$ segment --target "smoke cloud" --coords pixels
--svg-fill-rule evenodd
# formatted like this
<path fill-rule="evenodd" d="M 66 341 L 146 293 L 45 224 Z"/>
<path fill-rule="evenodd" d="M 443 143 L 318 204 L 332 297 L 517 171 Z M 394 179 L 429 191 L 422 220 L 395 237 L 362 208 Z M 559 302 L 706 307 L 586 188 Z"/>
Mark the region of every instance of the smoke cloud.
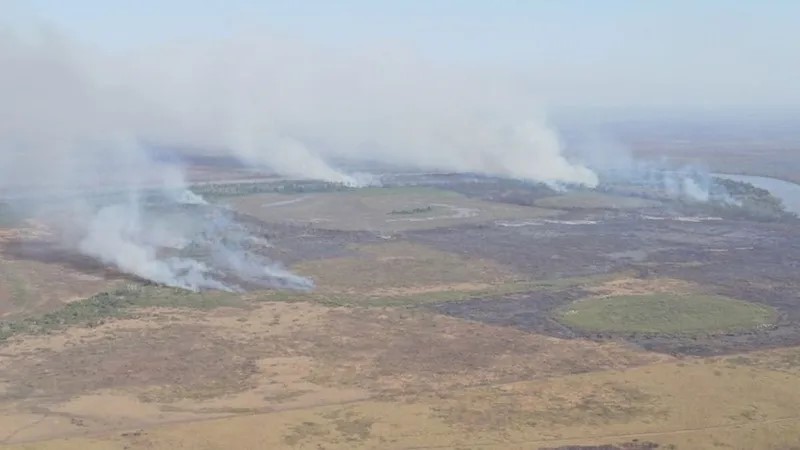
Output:
<path fill-rule="evenodd" d="M 240 36 L 206 46 L 196 43 L 150 51 L 126 57 L 138 64 L 126 67 L 127 83 L 137 89 L 137 97 L 146 98 L 161 112 L 156 121 L 149 123 L 141 133 L 154 142 L 199 149 L 223 149 L 249 164 L 289 176 L 358 184 L 358 180 L 330 163 L 339 159 L 370 160 L 424 170 L 465 171 L 537 181 L 594 185 L 598 179 L 589 169 L 571 163 L 562 154 L 558 137 L 542 118 L 534 100 L 510 80 L 453 68 L 435 66 L 406 52 L 388 50 L 356 53 L 321 49 L 305 43 L 268 36 Z"/>
<path fill-rule="evenodd" d="M 196 42 L 120 54 L 106 54 L 86 48 L 57 32 L 48 31 L 23 38 L 7 31 L 0 35 L 0 194 L 10 198 L 44 200 L 35 204 L 41 216 L 57 216 L 62 232 L 77 250 L 139 277 L 188 289 L 237 289 L 240 283 L 303 289 L 312 288 L 311 282 L 250 251 L 257 241 L 226 214 L 189 191 L 180 166 L 152 159 L 150 147 L 176 147 L 198 154 L 234 156 L 246 164 L 294 178 L 313 178 L 359 186 L 370 179 L 335 166 L 334 160 L 368 160 L 420 169 L 469 172 L 551 183 L 598 184 L 596 173 L 565 158 L 558 137 L 535 109 L 536 101 L 508 81 L 468 71 L 432 65 L 412 54 L 391 50 L 345 53 L 269 36 L 241 36 L 217 43 Z M 188 247 L 202 249 L 203 259 L 181 256 Z M 166 204 L 191 213 L 176 216 L 164 213 Z"/>
<path fill-rule="evenodd" d="M 313 283 L 252 252 L 252 237 L 223 211 L 205 204 L 204 200 L 188 190 L 180 167 L 154 160 L 146 147 L 141 144 L 146 99 L 138 98 L 132 89 L 100 79 L 92 64 L 58 35 L 46 34 L 33 41 L 22 41 L 6 35 L 0 41 L 0 110 L 0 185 L 3 195 L 26 206 L 58 229 L 64 243 L 83 253 L 130 274 L 159 283 L 193 290 L 204 289 L 237 290 L 241 281 L 249 285 L 310 289 Z M 201 258 L 183 256 L 189 245 Z"/>

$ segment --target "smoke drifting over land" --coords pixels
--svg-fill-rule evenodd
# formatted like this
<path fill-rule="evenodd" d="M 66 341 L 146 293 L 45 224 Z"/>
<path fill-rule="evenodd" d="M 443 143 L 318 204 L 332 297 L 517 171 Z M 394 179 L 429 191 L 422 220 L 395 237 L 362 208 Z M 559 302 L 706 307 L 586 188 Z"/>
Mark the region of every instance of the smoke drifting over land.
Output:
<path fill-rule="evenodd" d="M 249 234 L 229 213 L 190 192 L 181 165 L 158 158 L 158 149 L 176 149 L 196 156 L 230 156 L 252 167 L 294 178 L 317 179 L 353 185 L 369 184 L 376 176 L 349 172 L 336 165 L 335 161 L 368 162 L 424 171 L 464 172 L 558 185 L 569 184 L 593 187 L 618 181 L 656 189 L 672 197 L 704 202 L 709 200 L 713 190 L 708 172 L 689 170 L 665 171 L 661 166 L 637 161 L 621 148 L 592 141 L 566 157 L 558 135 L 542 116 L 535 98 L 510 78 L 472 70 L 438 66 L 410 53 L 390 49 L 342 52 L 271 36 L 235 36 L 222 41 L 184 43 L 116 54 L 93 51 L 54 31 L 24 37 L 0 32 L 0 193 L 4 199 L 17 199 L 49 221 L 74 249 L 141 278 L 189 289 L 234 289 L 247 285 L 310 289 L 313 284 L 260 255 L 265 243 Z"/>
<path fill-rule="evenodd" d="M 84 55 L 80 56 L 59 36 L 47 35 L 34 42 L 24 42 L 5 35 L 0 41 L 0 97 L 5 100 L 0 104 L 0 187 L 5 198 L 15 199 L 55 226 L 66 244 L 83 253 L 134 275 L 160 283 L 190 289 L 237 289 L 239 285 L 228 280 L 230 272 L 249 284 L 307 289 L 312 286 L 310 282 L 249 251 L 249 235 L 223 212 L 216 210 L 187 189 L 180 167 L 155 161 L 140 143 L 143 136 L 147 100 L 137 97 L 132 88 L 117 84 L 117 80 L 98 77 L 101 73 Z M 168 250 L 181 250 L 191 245 L 207 256 L 203 262 Z M 187 211 L 189 207 L 202 213 L 171 215 L 158 212 L 173 209 Z"/>
<path fill-rule="evenodd" d="M 591 134 L 575 139 L 572 143 L 572 151 L 575 157 L 596 173 L 601 187 L 621 183 L 635 186 L 654 191 L 668 198 L 698 202 L 707 202 L 712 200 L 712 174 L 704 168 L 688 166 L 676 166 L 666 161 L 655 161 L 636 158 L 627 146 L 611 138 Z M 733 201 L 723 192 L 714 192 L 713 200 L 719 202 Z"/>
<path fill-rule="evenodd" d="M 321 50 L 303 43 L 268 37 L 253 38 L 241 37 L 210 45 L 187 45 L 136 55 L 137 65 L 125 71 L 140 98 L 149 98 L 162 114 L 157 123 L 151 123 L 142 131 L 151 141 L 199 149 L 224 149 L 251 165 L 265 167 L 289 176 L 306 177 L 356 184 L 359 180 L 329 164 L 335 158 L 369 159 L 425 170 L 465 171 L 539 181 L 596 184 L 596 176 L 585 168 L 572 164 L 563 157 L 557 136 L 538 115 L 536 101 L 503 81 L 454 69 L 437 67 L 409 54 L 388 51 L 356 54 Z"/>
<path fill-rule="evenodd" d="M 465 171 L 552 183 L 597 184 L 596 176 L 587 168 L 570 163 L 562 154 L 557 134 L 538 116 L 534 100 L 497 80 L 431 65 L 410 55 L 386 53 L 354 55 L 319 50 L 304 44 L 270 38 L 237 38 L 211 45 L 194 44 L 122 55 L 102 55 L 80 50 L 60 35 L 51 34 L 27 43 L 4 35 L 0 44 L 4 70 L 1 80 L 4 93 L 2 141 L 28 163 L 26 169 L 38 171 L 39 156 L 56 157 L 61 168 L 79 168 L 94 173 L 98 167 L 87 167 L 109 154 L 138 158 L 138 142 L 191 149 L 199 153 L 232 155 L 253 166 L 267 168 L 284 175 L 356 184 L 356 178 L 330 165 L 332 159 L 341 158 L 377 160 L 427 170 Z M 72 178 L 75 170 L 60 170 L 57 179 Z M 128 171 L 124 176 L 137 179 L 144 174 Z M 15 171 L 17 177 L 27 178 L 25 171 Z"/>
<path fill-rule="evenodd" d="M 230 238 L 234 224 L 222 216 L 197 218 L 206 225 L 200 227 L 155 213 L 144 201 L 143 189 L 157 193 L 162 204 L 200 204 L 204 201 L 187 190 L 180 167 L 153 160 L 147 147 L 176 147 L 200 154 L 234 156 L 249 165 L 288 176 L 360 184 L 362 179 L 330 165 L 337 158 L 374 160 L 428 170 L 465 171 L 552 183 L 597 184 L 593 171 L 568 161 L 561 153 L 558 137 L 533 110 L 533 100 L 488 78 L 434 66 L 407 54 L 387 52 L 356 55 L 325 51 L 300 43 L 265 37 L 242 37 L 215 44 L 194 43 L 127 54 L 103 54 L 85 49 L 61 34 L 50 32 L 23 39 L 10 33 L 0 33 L 0 180 L 0 189 L 6 196 L 23 198 L 28 194 L 60 194 L 58 206 L 36 204 L 41 215 L 59 211 L 61 232 L 82 252 L 135 275 L 169 285 L 193 289 L 232 289 L 221 274 L 231 270 L 250 283 L 309 289 L 311 283 L 247 252 L 247 233 L 239 228 L 236 239 Z M 201 261 L 162 254 L 164 249 L 189 244 L 205 246 L 208 259 Z M 111 193 L 98 202 L 97 191 Z"/>

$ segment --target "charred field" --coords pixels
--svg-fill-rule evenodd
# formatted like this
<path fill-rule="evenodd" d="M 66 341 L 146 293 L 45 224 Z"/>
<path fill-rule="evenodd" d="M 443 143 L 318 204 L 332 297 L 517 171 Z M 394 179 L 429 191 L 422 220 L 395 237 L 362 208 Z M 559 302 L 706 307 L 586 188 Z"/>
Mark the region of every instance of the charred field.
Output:
<path fill-rule="evenodd" d="M 731 207 L 610 191 L 556 190 L 539 185 L 460 175 L 387 177 L 384 187 L 353 189 L 331 184 L 273 180 L 197 185 L 213 204 L 186 211 L 222 211 L 245 239 L 237 241 L 249 254 L 314 282 L 314 290 L 275 290 L 224 272 L 218 278 L 241 286 L 241 292 L 188 291 L 140 281 L 60 246 L 44 224 L 21 221 L 2 229 L 0 295 L 0 447 L 11 448 L 285 448 L 780 448 L 799 444 L 800 425 L 793 406 L 800 400 L 800 280 L 796 275 L 800 252 L 798 220 L 785 214 L 770 218 Z M 163 253 L 213 263 L 213 246 L 175 245 Z"/>
<path fill-rule="evenodd" d="M 570 302 L 594 294 L 572 288 L 555 294 L 551 292 L 516 293 L 505 297 L 480 299 L 436 305 L 438 311 L 460 317 L 519 327 L 560 337 L 575 336 L 596 339 L 622 338 L 648 349 L 670 353 L 704 355 L 726 353 L 740 350 L 799 344 L 797 263 L 800 252 L 797 245 L 798 233 L 792 224 L 768 224 L 743 221 L 726 222 L 714 220 L 691 222 L 670 219 L 656 220 L 627 215 L 623 217 L 597 220 L 589 224 L 540 224 L 521 231 L 497 226 L 420 232 L 412 238 L 438 248 L 497 260 L 537 279 L 551 279 L 620 274 L 624 278 L 630 277 L 640 283 L 657 285 L 661 279 L 678 280 L 692 283 L 694 293 L 716 294 L 766 305 L 778 311 L 776 321 L 755 330 L 716 333 L 712 330 L 685 335 L 664 333 L 583 331 L 566 327 L 553 318 L 554 311 Z"/>

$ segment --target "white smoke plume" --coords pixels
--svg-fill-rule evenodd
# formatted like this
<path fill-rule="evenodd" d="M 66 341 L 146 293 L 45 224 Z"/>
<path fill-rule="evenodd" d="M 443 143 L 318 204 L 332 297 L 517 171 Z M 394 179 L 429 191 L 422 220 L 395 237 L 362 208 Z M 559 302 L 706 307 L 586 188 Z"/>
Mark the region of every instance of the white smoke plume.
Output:
<path fill-rule="evenodd" d="M 563 157 L 558 137 L 537 112 L 535 100 L 508 81 L 465 70 L 435 66 L 411 54 L 391 51 L 340 52 L 268 36 L 241 36 L 217 43 L 196 42 L 120 54 L 102 53 L 83 46 L 54 31 L 22 36 L 0 31 L 0 195 L 20 198 L 59 194 L 61 224 L 80 251 L 131 274 L 162 283 L 192 289 L 235 289 L 224 274 L 233 271 L 246 283 L 308 289 L 311 283 L 248 251 L 245 238 L 219 240 L 232 232 L 212 224 L 198 231 L 185 223 L 171 223 L 149 210 L 144 197 L 157 191 L 162 203 L 200 205 L 204 201 L 188 190 L 180 167 L 155 161 L 143 144 L 191 149 L 197 154 L 234 156 L 245 163 L 291 177 L 320 179 L 354 185 L 369 183 L 369 176 L 347 173 L 330 163 L 338 159 L 378 161 L 426 170 L 464 171 L 551 183 L 597 184 L 594 172 Z M 198 260 L 164 253 L 164 249 L 196 244 L 205 247 L 206 259 Z M 96 201 L 97 193 L 107 193 L 103 202 Z"/>
<path fill-rule="evenodd" d="M 101 209 L 92 217 L 85 236 L 79 243 L 79 249 L 86 254 L 113 265 L 124 271 L 148 280 L 173 286 L 194 290 L 206 288 L 228 290 L 227 286 L 209 276 L 209 268 L 201 262 L 192 259 L 171 257 L 161 259 L 157 253 L 161 247 L 169 246 L 172 242 L 168 237 L 144 228 L 149 224 L 143 221 L 136 204 L 116 204 Z"/>
<path fill-rule="evenodd" d="M 154 161 L 140 144 L 138 113 L 143 105 L 126 90 L 98 82 L 96 73 L 58 35 L 46 35 L 34 42 L 24 42 L 5 35 L 0 43 L 0 114 L 0 187 L 5 196 L 24 203 L 55 225 L 74 249 L 130 274 L 159 283 L 192 290 L 207 289 L 236 290 L 238 279 L 251 285 L 309 289 L 312 282 L 288 272 L 276 264 L 252 252 L 243 244 L 248 238 L 245 230 L 221 213 L 215 213 L 213 222 L 198 214 L 188 215 L 164 214 L 160 210 L 213 209 L 187 188 L 180 167 Z M 179 251 L 190 245 L 196 247 L 204 254 L 203 260 L 180 255 Z M 227 232 L 234 229 L 238 230 L 235 237 Z"/>
<path fill-rule="evenodd" d="M 253 166 L 264 166 L 284 175 L 358 184 L 359 179 L 330 165 L 336 158 L 377 160 L 385 163 L 426 170 L 464 171 L 536 181 L 576 183 L 592 186 L 598 182 L 593 172 L 564 158 L 557 135 L 542 118 L 534 99 L 510 80 L 476 74 L 474 70 L 440 67 L 405 52 L 346 53 L 320 49 L 304 43 L 267 36 L 251 37 L 241 36 L 211 45 L 189 44 L 125 56 L 136 63 L 124 66 L 128 83 L 161 112 L 141 131 L 149 140 L 176 146 L 227 151 Z"/>
<path fill-rule="evenodd" d="M 11 131 L 32 133 L 47 128 L 46 135 L 69 133 L 87 139 L 100 129 L 105 136 L 194 149 L 201 153 L 234 155 L 250 165 L 267 167 L 282 175 L 358 184 L 354 177 L 331 166 L 330 159 L 342 158 L 376 160 L 428 170 L 464 171 L 537 181 L 594 185 L 598 180 L 592 171 L 565 159 L 557 135 L 540 116 L 533 99 L 507 79 L 493 79 L 455 68 L 441 68 L 406 53 L 348 54 L 267 36 L 255 38 L 239 37 L 213 44 L 196 43 L 125 54 L 103 54 L 76 50 L 65 38 L 52 34 L 33 45 L 6 37 L 0 44 L 11 70 L 2 80 L 9 91 L 6 114 L 13 120 L 5 126 Z M 45 113 L 34 118 L 55 103 L 58 112 L 72 108 L 68 121 L 53 120 L 57 114 Z"/>

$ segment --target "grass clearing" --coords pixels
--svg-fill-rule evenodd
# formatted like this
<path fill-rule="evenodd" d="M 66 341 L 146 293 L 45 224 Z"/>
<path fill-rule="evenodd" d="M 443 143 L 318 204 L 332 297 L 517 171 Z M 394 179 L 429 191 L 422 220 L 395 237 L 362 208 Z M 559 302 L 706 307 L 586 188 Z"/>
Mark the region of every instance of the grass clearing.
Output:
<path fill-rule="evenodd" d="M 566 325 L 587 331 L 631 333 L 661 333 L 688 334 L 725 332 L 752 329 L 772 323 L 776 318 L 776 312 L 767 306 L 719 296 L 707 295 L 677 295 L 666 293 L 644 295 L 627 295 L 585 299 L 574 302 L 556 313 L 556 318 Z"/>

